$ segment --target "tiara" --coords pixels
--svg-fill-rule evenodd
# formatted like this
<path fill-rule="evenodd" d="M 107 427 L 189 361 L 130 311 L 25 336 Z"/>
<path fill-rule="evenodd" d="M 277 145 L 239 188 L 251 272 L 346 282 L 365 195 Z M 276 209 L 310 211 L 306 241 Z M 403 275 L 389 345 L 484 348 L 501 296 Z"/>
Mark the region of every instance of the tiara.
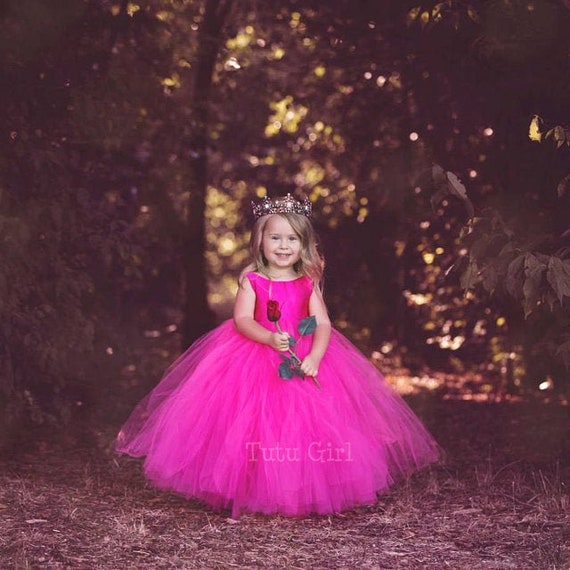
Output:
<path fill-rule="evenodd" d="M 312 202 L 307 198 L 303 199 L 301 202 L 294 199 L 290 193 L 283 197 L 278 197 L 273 200 L 267 196 L 263 197 L 258 203 L 251 202 L 253 214 L 256 219 L 262 216 L 270 214 L 287 213 L 291 213 L 300 214 L 310 218 L 312 210 Z"/>

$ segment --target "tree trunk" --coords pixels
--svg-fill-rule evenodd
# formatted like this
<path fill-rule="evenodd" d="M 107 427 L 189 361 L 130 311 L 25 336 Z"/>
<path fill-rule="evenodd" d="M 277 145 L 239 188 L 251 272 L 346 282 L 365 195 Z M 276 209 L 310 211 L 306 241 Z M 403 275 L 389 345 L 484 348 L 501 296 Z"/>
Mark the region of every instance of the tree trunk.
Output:
<path fill-rule="evenodd" d="M 214 325 L 215 317 L 208 304 L 207 266 L 205 260 L 205 202 L 207 186 L 208 154 L 209 99 L 212 83 L 212 77 L 218 54 L 223 41 L 222 31 L 228 12 L 232 5 L 232 0 L 207 0 L 205 4 L 204 18 L 200 27 L 193 90 L 191 98 L 193 117 L 195 125 L 190 135 L 183 143 L 189 159 L 190 177 L 193 183 L 187 210 L 186 229 L 181 245 L 181 258 L 184 265 L 184 319 L 182 327 L 182 339 L 185 347 Z"/>

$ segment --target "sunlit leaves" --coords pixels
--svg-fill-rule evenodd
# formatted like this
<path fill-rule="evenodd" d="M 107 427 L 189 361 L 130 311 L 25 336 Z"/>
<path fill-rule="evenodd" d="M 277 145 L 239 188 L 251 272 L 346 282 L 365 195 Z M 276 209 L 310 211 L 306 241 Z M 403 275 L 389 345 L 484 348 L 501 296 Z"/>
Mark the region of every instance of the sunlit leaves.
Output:
<path fill-rule="evenodd" d="M 407 18 L 407 25 L 419 24 L 423 27 L 440 23 L 450 23 L 453 27 L 457 29 L 462 21 L 469 20 L 476 23 L 480 23 L 480 16 L 473 4 L 467 4 L 462 0 L 448 0 L 444 2 L 438 2 L 429 7 L 422 5 L 413 7 L 408 11 Z"/>
<path fill-rule="evenodd" d="M 181 83 L 179 74 L 175 73 L 169 77 L 163 78 L 161 82 L 163 86 L 175 89 L 180 87 Z"/>
<path fill-rule="evenodd" d="M 124 10 L 128 16 L 132 17 L 141 10 L 141 6 L 134 2 L 126 2 L 126 4 L 122 5 L 118 3 L 110 6 L 110 11 L 113 16 L 118 16 Z M 168 12 L 159 12 L 156 17 L 163 16 L 159 19 L 166 19 Z"/>
<path fill-rule="evenodd" d="M 214 307 L 225 302 L 234 296 L 236 291 L 236 277 L 247 263 L 249 253 L 248 248 L 249 234 L 242 226 L 243 221 L 241 216 L 242 200 L 247 200 L 252 198 L 250 190 L 242 180 L 232 184 L 227 178 L 219 189 L 210 185 L 206 197 L 206 258 L 212 280 L 209 302 Z"/>
<path fill-rule="evenodd" d="M 160 10 L 156 12 L 155 16 L 158 20 L 166 22 L 172 19 L 174 15 L 172 14 L 174 13 L 164 10 Z"/>
<path fill-rule="evenodd" d="M 537 115 L 534 115 L 529 126 L 529 138 L 533 141 L 540 142 L 543 140 L 552 139 L 556 143 L 556 147 L 559 148 L 565 144 L 570 146 L 570 128 L 561 125 L 557 125 L 544 131 L 541 131 L 541 127 L 543 123 L 542 118 Z"/>
<path fill-rule="evenodd" d="M 277 60 L 281 60 L 285 55 L 285 51 L 283 48 L 279 47 L 275 47 L 271 50 L 270 57 L 273 59 Z"/>
<path fill-rule="evenodd" d="M 323 65 L 317 65 L 314 70 L 314 74 L 319 78 L 323 78 L 326 73 L 326 67 Z"/>
<path fill-rule="evenodd" d="M 314 187 L 324 180 L 326 174 L 325 170 L 321 165 L 314 162 L 310 162 L 303 170 L 304 182 L 310 187 Z"/>
<path fill-rule="evenodd" d="M 302 31 L 304 31 L 304 26 L 301 22 L 301 14 L 298 12 L 292 12 L 291 14 L 291 18 L 289 24 L 292 29 L 297 29 L 301 26 L 302 28 L 301 32 Z"/>
<path fill-rule="evenodd" d="M 559 149 L 564 145 L 570 146 L 570 128 L 562 125 L 556 125 L 544 131 L 541 131 L 541 127 L 544 121 L 538 115 L 534 115 L 529 126 L 529 138 L 533 141 L 539 142 L 550 139 L 556 143 L 556 148 Z M 557 184 L 557 194 L 559 198 L 562 198 L 567 192 L 570 187 L 570 174 L 568 174 Z"/>
<path fill-rule="evenodd" d="M 470 19 L 474 22 L 476 23 L 480 23 L 481 19 L 478 13 L 472 5 L 468 5 L 467 10 L 467 14 Z"/>
<path fill-rule="evenodd" d="M 557 125 L 547 131 L 544 135 L 545 140 L 551 137 L 556 143 L 557 148 L 559 148 L 566 143 L 570 147 L 570 131 L 560 125 Z"/>
<path fill-rule="evenodd" d="M 138 12 L 141 8 L 139 5 L 133 2 L 128 2 L 127 5 L 126 11 L 128 15 L 132 17 L 136 12 Z"/>
<path fill-rule="evenodd" d="M 269 117 L 269 121 L 265 129 L 265 136 L 270 137 L 275 136 L 281 132 L 292 134 L 296 132 L 299 128 L 299 124 L 305 117 L 309 109 L 302 104 L 295 104 L 292 96 L 289 95 L 279 101 L 270 103 L 270 109 L 274 112 Z"/>
<path fill-rule="evenodd" d="M 243 30 L 242 30 L 234 37 L 227 40 L 226 45 L 229 50 L 242 50 L 249 46 L 253 42 L 254 38 L 254 30 L 252 26 L 248 26 Z"/>
<path fill-rule="evenodd" d="M 414 7 L 409 10 L 407 18 L 408 24 L 415 22 L 418 18 L 421 12 L 421 6 L 417 6 L 415 7 Z"/>
<path fill-rule="evenodd" d="M 461 46 L 466 37 L 475 40 L 478 4 L 461 1 L 418 3 L 417 10 L 410 11 L 409 29 L 402 29 L 407 7 L 395 2 L 392 23 L 354 12 L 339 26 L 335 3 L 324 4 L 317 18 L 300 2 L 285 11 L 262 4 L 248 14 L 237 12 L 231 28 L 247 35 L 250 22 L 255 29 L 252 40 L 230 44 L 222 63 L 235 56 L 243 71 L 222 74 L 214 113 L 236 121 L 215 143 L 223 159 L 212 168 L 212 177 L 224 177 L 247 180 L 250 193 L 263 186 L 271 192 L 284 183 L 305 190 L 316 203 L 317 223 L 341 229 L 347 238 L 355 225 L 345 219 L 377 221 L 384 206 L 395 209 L 395 219 L 401 214 L 399 197 L 406 194 L 408 176 L 433 156 L 448 156 L 457 173 L 429 170 L 430 182 L 410 202 L 426 204 L 431 194 L 436 211 L 444 213 L 430 229 L 430 243 L 420 252 L 406 246 L 414 220 L 399 220 L 401 235 L 387 237 L 376 231 L 375 239 L 393 239 L 399 267 L 412 272 L 418 295 L 433 294 L 440 311 L 473 316 L 482 307 L 461 305 L 465 300 L 455 277 L 461 272 L 461 285 L 468 289 L 479 286 L 476 294 L 492 291 L 498 296 L 505 293 L 505 278 L 509 264 L 526 250 L 513 237 L 514 227 L 487 227 L 488 240 L 479 227 L 466 243 L 459 273 L 451 275 L 440 293 L 435 293 L 450 262 L 459 218 L 473 216 L 470 198 L 483 205 L 488 199 L 499 205 L 505 194 L 511 194 L 500 207 L 519 199 L 523 205 L 528 189 L 516 178 L 523 165 L 508 165 L 512 187 L 505 190 L 494 182 L 503 175 L 491 172 L 497 148 L 505 142 L 505 124 L 513 124 L 513 115 L 506 123 L 487 113 L 494 100 L 482 86 L 494 76 L 485 72 L 472 57 L 473 44 Z M 533 303 L 536 282 L 545 287 L 544 272 L 524 273 L 517 301 L 522 309 L 526 283 L 527 307 Z M 497 94 L 499 115 L 510 105 Z M 308 109 L 303 119 L 296 115 L 299 103 Z M 494 329 L 497 312 L 488 316 L 489 329 Z M 432 314 L 436 328 L 443 328 L 442 318 Z M 516 145 L 509 145 L 503 155 L 508 159 Z M 284 101 L 288 96 L 290 103 L 279 107 L 268 103 Z M 218 237 L 223 240 L 227 230 L 221 223 Z M 232 136 L 244 144 L 232 148 Z M 465 66 L 447 67 L 447 62 L 460 62 Z M 469 181 L 469 196 L 460 178 Z M 482 78 L 475 90 L 472 77 Z M 416 40 L 421 27 L 421 50 Z M 542 291 L 535 303 L 543 303 Z M 445 225 L 449 235 L 440 235 Z M 421 94 L 432 85 L 434 91 Z M 403 216 L 410 214 L 407 203 Z M 461 35 L 454 31 L 461 24 Z M 439 245 L 445 254 L 436 253 Z"/>
<path fill-rule="evenodd" d="M 227 71 L 235 71 L 241 69 L 241 66 L 237 58 L 232 56 L 232 57 L 228 58 L 224 63 L 224 69 Z"/>
<path fill-rule="evenodd" d="M 540 126 L 541 120 L 539 116 L 535 115 L 532 119 L 529 126 L 529 131 L 528 135 L 531 141 L 540 142 L 542 139 L 542 134 L 540 130 Z"/>

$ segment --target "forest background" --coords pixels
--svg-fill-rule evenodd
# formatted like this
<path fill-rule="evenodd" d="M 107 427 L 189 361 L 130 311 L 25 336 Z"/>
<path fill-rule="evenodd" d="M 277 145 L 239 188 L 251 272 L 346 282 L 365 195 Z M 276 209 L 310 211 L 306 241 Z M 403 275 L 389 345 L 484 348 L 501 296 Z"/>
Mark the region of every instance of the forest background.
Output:
<path fill-rule="evenodd" d="M 561 0 L 0 0 L 0 562 L 4 568 L 368 568 L 437 570 L 444 568 L 556 570 L 570 567 L 570 130 L 570 1 Z M 295 519 L 248 514 L 239 519 L 150 487 L 141 474 L 140 462 L 114 455 L 113 438 L 129 412 L 191 341 L 229 316 L 239 274 L 247 261 L 252 199 L 291 192 L 309 196 L 314 204 L 314 221 L 326 259 L 325 297 L 335 324 L 385 373 L 445 450 L 445 460 L 395 485 L 374 504 L 326 517 Z"/>
<path fill-rule="evenodd" d="M 314 201 L 314 220 L 327 261 L 325 293 L 335 324 L 388 372 L 403 370 L 415 390 L 427 390 L 441 397 L 499 399 L 535 396 L 568 403 L 570 352 L 570 34 L 570 8 L 564 0 L 332 1 L 149 0 L 143 3 L 113 0 L 3 1 L 0 5 L 0 123 L 0 443 L 7 447 L 39 428 L 59 429 L 79 422 L 90 433 L 115 424 L 157 380 L 165 366 L 194 339 L 229 315 L 238 275 L 246 262 L 251 199 L 295 191 Z"/>

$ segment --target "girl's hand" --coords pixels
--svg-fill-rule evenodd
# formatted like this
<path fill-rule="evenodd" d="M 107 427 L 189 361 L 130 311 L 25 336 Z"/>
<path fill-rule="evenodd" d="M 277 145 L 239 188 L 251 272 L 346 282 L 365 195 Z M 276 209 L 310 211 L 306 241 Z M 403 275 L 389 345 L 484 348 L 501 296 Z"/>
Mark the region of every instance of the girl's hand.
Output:
<path fill-rule="evenodd" d="M 269 339 L 269 345 L 276 350 L 281 351 L 287 351 L 289 347 L 289 335 L 284 332 L 271 332 Z"/>
<path fill-rule="evenodd" d="M 302 372 L 308 376 L 316 377 L 318 373 L 318 368 L 320 360 L 309 354 L 303 360 L 300 366 Z"/>

